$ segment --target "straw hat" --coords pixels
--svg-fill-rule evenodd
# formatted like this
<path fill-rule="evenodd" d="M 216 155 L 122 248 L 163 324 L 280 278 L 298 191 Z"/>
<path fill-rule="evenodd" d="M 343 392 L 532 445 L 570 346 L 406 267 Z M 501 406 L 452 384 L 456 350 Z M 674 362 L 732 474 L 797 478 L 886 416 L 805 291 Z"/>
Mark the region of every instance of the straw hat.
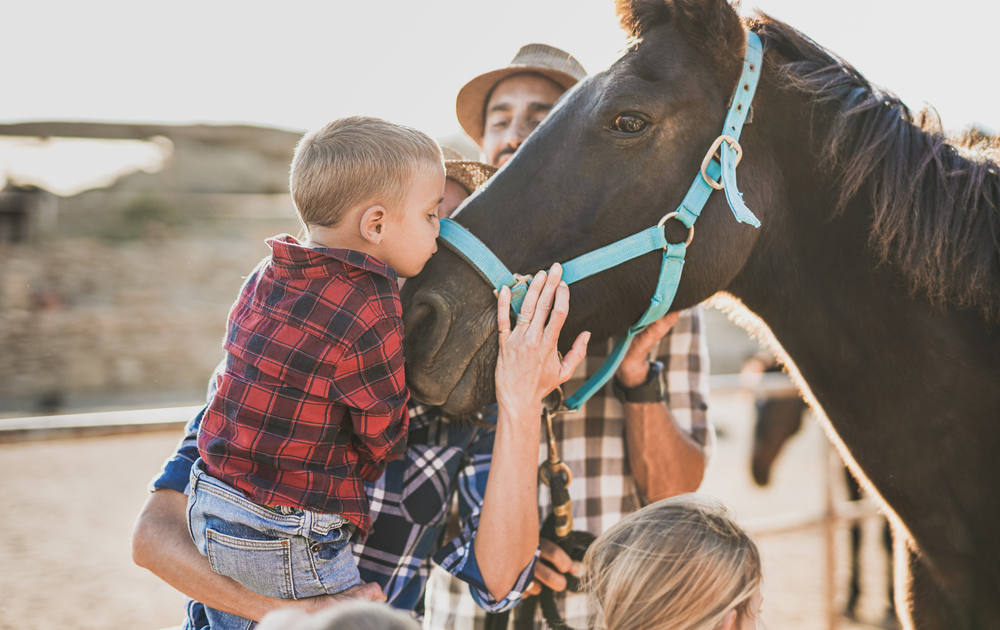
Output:
<path fill-rule="evenodd" d="M 481 162 L 465 160 L 445 160 L 446 176 L 460 184 L 471 195 L 493 175 L 498 169 L 495 167 Z"/>
<path fill-rule="evenodd" d="M 518 51 L 508 66 L 482 74 L 474 78 L 461 88 L 456 99 L 456 107 L 458 120 L 465 132 L 478 143 L 482 140 L 484 133 L 484 116 L 486 103 L 491 92 L 499 82 L 511 76 L 527 72 L 540 74 L 553 81 L 566 91 L 586 75 L 585 69 L 571 54 L 559 49 L 545 44 L 533 43 L 524 46 Z"/>

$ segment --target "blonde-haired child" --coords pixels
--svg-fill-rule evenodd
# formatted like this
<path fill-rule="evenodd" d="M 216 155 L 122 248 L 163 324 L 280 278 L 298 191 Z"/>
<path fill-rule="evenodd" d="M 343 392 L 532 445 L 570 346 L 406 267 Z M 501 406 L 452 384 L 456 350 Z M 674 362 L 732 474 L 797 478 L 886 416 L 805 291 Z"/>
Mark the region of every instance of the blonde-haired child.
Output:
<path fill-rule="evenodd" d="M 357 116 L 336 120 L 300 140 L 291 167 L 291 194 L 308 239 L 302 242 L 286 234 L 268 240 L 272 253 L 251 272 L 230 312 L 224 344 L 227 360 L 215 379 L 216 391 L 201 417 L 198 438 L 199 459 L 192 465 L 188 517 L 191 538 L 214 570 L 265 596 L 295 599 L 339 592 L 361 583 L 350 542 L 371 532 L 372 522 L 364 481 L 377 481 L 389 461 L 404 453 L 409 419 L 402 347 L 403 330 L 398 278 L 416 275 L 436 249 L 438 210 L 446 183 L 442 154 L 436 142 L 421 131 L 375 118 Z M 248 628 L 249 620 L 219 609 L 205 608 L 212 630 Z"/>
<path fill-rule="evenodd" d="M 721 504 L 694 494 L 685 494 L 659 501 L 631 514 L 605 532 L 591 545 L 584 559 L 586 571 L 585 587 L 597 612 L 594 627 L 610 630 L 749 630 L 755 628 L 760 606 L 761 562 L 756 544 L 733 520 Z"/>

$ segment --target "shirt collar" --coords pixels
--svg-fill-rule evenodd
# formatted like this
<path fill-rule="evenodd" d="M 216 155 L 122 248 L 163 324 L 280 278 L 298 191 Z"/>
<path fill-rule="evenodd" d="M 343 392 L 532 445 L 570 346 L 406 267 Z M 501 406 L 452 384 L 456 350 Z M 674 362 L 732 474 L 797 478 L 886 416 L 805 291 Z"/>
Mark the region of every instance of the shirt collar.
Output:
<path fill-rule="evenodd" d="M 272 252 L 272 261 L 279 267 L 290 269 L 324 268 L 337 262 L 349 267 L 354 267 L 381 275 L 393 281 L 397 281 L 397 273 L 393 268 L 373 256 L 360 251 L 341 248 L 328 248 L 324 247 L 312 248 L 306 246 L 290 235 L 282 234 L 265 240 Z"/>

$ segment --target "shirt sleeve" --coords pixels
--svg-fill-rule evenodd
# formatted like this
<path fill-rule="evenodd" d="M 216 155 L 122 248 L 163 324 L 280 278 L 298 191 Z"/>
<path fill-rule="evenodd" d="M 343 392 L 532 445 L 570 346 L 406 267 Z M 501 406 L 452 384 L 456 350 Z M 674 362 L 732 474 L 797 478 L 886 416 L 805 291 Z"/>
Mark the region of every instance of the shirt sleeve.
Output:
<path fill-rule="evenodd" d="M 349 408 L 353 430 L 353 443 L 359 455 L 361 477 L 367 481 L 375 481 L 382 473 L 386 461 L 399 457 L 405 450 L 409 416 L 407 411 L 408 391 L 405 385 L 404 366 L 402 347 L 402 320 L 398 317 L 386 317 L 378 320 L 360 336 L 337 364 L 333 382 L 334 394 L 340 403 Z"/>
<path fill-rule="evenodd" d="M 206 408 L 202 408 L 185 426 L 185 432 L 174 452 L 164 463 L 159 474 L 149 483 L 149 490 L 171 489 L 186 494 L 191 468 L 194 462 L 199 456 L 197 445 L 197 431 Z"/>
<path fill-rule="evenodd" d="M 480 518 L 489 470 L 494 435 L 492 431 L 483 431 L 470 450 L 470 458 L 459 472 L 457 488 L 459 513 L 461 528 L 460 534 L 439 550 L 434 556 L 434 560 L 445 570 L 457 578 L 469 584 L 470 592 L 477 605 L 489 612 L 501 612 L 509 609 L 519 602 L 533 577 L 533 571 L 538 555 L 537 550 L 527 566 L 523 568 L 510 592 L 501 600 L 495 600 L 485 585 L 474 551 L 474 541 Z"/>
<path fill-rule="evenodd" d="M 164 463 L 159 473 L 150 482 L 148 487 L 151 492 L 161 489 L 169 489 L 186 494 L 190 474 L 190 470 L 194 462 L 199 456 L 197 445 L 198 430 L 203 416 L 208 406 L 201 409 L 185 426 L 184 434 L 176 447 L 174 452 Z M 216 391 L 217 376 L 225 369 L 225 358 L 215 368 L 207 386 L 206 401 L 210 403 Z"/>
<path fill-rule="evenodd" d="M 703 328 L 703 321 L 700 305 L 681 312 L 677 322 L 660 344 L 658 358 L 665 366 L 663 373 L 667 404 L 679 425 L 687 430 L 693 439 L 703 446 L 707 458 L 711 457 L 714 446 L 714 429 L 708 419 L 709 362 L 706 337 Z"/>

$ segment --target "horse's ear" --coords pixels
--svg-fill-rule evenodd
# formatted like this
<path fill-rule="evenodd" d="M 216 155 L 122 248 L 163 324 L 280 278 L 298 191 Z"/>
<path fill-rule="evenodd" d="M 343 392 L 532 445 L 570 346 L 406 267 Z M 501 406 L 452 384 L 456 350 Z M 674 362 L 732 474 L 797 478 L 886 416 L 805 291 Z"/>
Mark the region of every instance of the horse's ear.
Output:
<path fill-rule="evenodd" d="M 665 0 L 615 0 L 616 14 L 622 27 L 631 38 L 641 38 L 643 34 L 656 25 L 669 22 L 672 14 L 673 3 Z"/>
<path fill-rule="evenodd" d="M 713 47 L 742 42 L 742 24 L 736 11 L 728 0 L 615 0 L 616 13 L 624 30 L 633 38 L 640 38 L 654 26 L 672 21 L 678 23 L 682 30 L 695 36 L 699 42 L 708 43 Z"/>

